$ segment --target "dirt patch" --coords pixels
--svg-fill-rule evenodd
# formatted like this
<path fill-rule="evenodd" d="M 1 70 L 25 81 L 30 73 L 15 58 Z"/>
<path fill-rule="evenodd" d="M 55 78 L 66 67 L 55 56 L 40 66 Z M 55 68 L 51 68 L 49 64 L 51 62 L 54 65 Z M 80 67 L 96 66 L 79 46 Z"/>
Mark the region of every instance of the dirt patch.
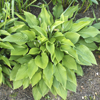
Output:
<path fill-rule="evenodd" d="M 82 77 L 77 76 L 77 83 L 78 85 L 76 93 L 69 91 L 68 90 L 68 95 L 67 100 L 83 100 L 81 99 L 86 100 L 100 100 L 100 59 L 99 54 L 94 53 L 96 54 L 95 55 L 98 65 L 88 66 L 84 66 L 82 67 L 84 72 L 84 76 Z M 22 87 L 18 89 L 14 90 L 5 85 L 1 85 L 3 86 L 0 86 L 0 100 L 34 100 L 34 99 L 32 95 L 32 87 L 30 86 L 26 89 L 24 91 Z M 82 12 L 77 15 L 76 18 L 77 19 L 85 17 L 89 17 L 93 18 L 94 17 L 93 15 L 92 8 L 91 8 L 84 13 L 82 13 Z M 60 100 L 62 99 L 58 96 L 56 97 L 54 96 L 50 93 L 48 93 L 45 97 L 40 100 Z M 100 18 L 100 8 L 98 5 L 97 9 L 94 9 L 96 17 L 99 18 Z M 39 13 L 40 12 L 40 8 L 36 9 L 38 8 L 33 8 L 32 13 L 36 15 L 36 17 Z M 53 6 L 54 5 L 50 5 L 50 8 L 52 12 L 52 9 L 51 9 Z"/>

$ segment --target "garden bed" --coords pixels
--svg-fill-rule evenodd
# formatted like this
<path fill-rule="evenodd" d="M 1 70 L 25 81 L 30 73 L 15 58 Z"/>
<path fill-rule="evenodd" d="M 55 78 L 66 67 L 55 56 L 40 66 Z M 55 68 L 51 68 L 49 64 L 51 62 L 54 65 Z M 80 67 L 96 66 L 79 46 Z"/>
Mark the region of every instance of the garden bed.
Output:
<path fill-rule="evenodd" d="M 86 100 L 100 100 L 100 58 L 99 53 L 97 53 L 95 52 L 94 54 L 96 58 L 98 65 L 88 66 L 84 66 L 82 67 L 84 72 L 84 76 L 82 77 L 77 76 L 77 83 L 78 85 L 76 93 L 68 91 L 68 95 L 67 100 L 83 100 L 81 99 Z M 7 86 L 6 85 L 2 85 L 1 87 L 0 85 L 0 100 L 34 100 L 33 96 L 32 95 L 32 87 L 30 86 L 26 89 L 24 91 L 22 87 L 18 89 L 14 90 L 13 90 Z M 77 19 L 85 17 L 85 16 L 93 18 L 93 16 L 94 18 L 93 13 L 91 8 L 84 13 L 82 13 L 82 12 L 77 15 L 76 18 Z M 40 100 L 62 100 L 59 96 L 55 97 L 50 93 L 47 94 L 49 95 L 47 95 L 43 98 Z M 96 17 L 99 18 L 100 18 L 100 8 L 99 5 L 97 9 L 94 9 Z M 36 15 L 37 16 L 40 11 L 39 7 L 38 9 L 33 8 L 35 9 L 32 9 L 32 13 Z M 52 10 L 52 5 L 50 5 L 50 9 L 52 12 L 51 8 Z"/>

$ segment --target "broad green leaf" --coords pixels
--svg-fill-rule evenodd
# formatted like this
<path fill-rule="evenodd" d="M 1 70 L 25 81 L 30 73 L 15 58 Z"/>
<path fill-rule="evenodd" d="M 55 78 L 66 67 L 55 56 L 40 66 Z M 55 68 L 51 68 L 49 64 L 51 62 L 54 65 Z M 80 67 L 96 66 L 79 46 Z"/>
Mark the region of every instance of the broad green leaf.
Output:
<path fill-rule="evenodd" d="M 95 19 L 96 18 L 85 17 L 83 18 L 81 18 L 76 21 L 76 23 L 79 23 L 81 21 L 90 21 L 90 25 L 92 25 L 92 24 Z"/>
<path fill-rule="evenodd" d="M 59 81 L 62 85 L 64 88 L 65 90 L 66 86 L 67 76 L 66 70 L 59 62 L 55 67 L 55 71 L 54 76 L 56 77 L 57 81 Z"/>
<path fill-rule="evenodd" d="M 43 71 L 43 73 L 48 81 L 51 80 L 51 79 L 53 75 L 53 65 L 50 61 L 47 66 Z"/>
<path fill-rule="evenodd" d="M 28 69 L 27 64 L 25 64 L 21 65 L 21 66 L 18 70 L 16 74 L 16 76 L 15 81 L 16 81 L 26 78 L 28 76 L 27 73 L 28 75 L 27 70 Z"/>
<path fill-rule="evenodd" d="M 43 79 L 41 79 L 39 83 L 39 85 L 40 93 L 41 93 L 43 97 L 49 92 L 49 89 L 45 83 Z"/>
<path fill-rule="evenodd" d="M 30 83 L 30 79 L 29 78 L 25 78 L 24 80 L 23 78 L 23 84 L 22 82 L 23 86 L 23 90 L 24 89 L 28 87 Z"/>
<path fill-rule="evenodd" d="M 65 55 L 63 58 L 62 62 L 63 66 L 64 66 L 69 69 L 72 69 L 77 70 L 77 67 L 76 62 L 73 57 L 69 56 L 70 55 Z"/>
<path fill-rule="evenodd" d="M 29 41 L 31 41 L 35 39 L 35 33 L 33 31 L 25 30 L 20 32 L 22 32 L 22 33 L 27 35 Z"/>
<path fill-rule="evenodd" d="M 36 55 L 40 53 L 40 49 L 35 47 L 33 48 L 31 48 L 28 54 Z"/>
<path fill-rule="evenodd" d="M 70 21 L 65 21 L 62 25 L 62 32 L 63 32 L 67 31 L 71 29 L 73 23 L 71 19 Z"/>
<path fill-rule="evenodd" d="M 20 25 L 25 25 L 25 23 L 21 21 L 15 21 L 14 24 L 15 26 Z"/>
<path fill-rule="evenodd" d="M 46 53 L 42 53 L 41 56 L 39 55 L 36 56 L 35 61 L 36 65 L 41 68 L 44 69 L 47 67 L 48 63 L 48 57 Z"/>
<path fill-rule="evenodd" d="M 10 34 L 11 33 L 18 31 L 17 30 L 22 28 L 24 25 L 19 25 L 11 27 L 7 30 Z"/>
<path fill-rule="evenodd" d="M 28 40 L 28 38 L 26 34 L 20 33 L 15 33 L 17 34 L 10 35 L 4 38 L 3 41 L 13 42 L 19 45 L 21 45 L 27 42 Z"/>
<path fill-rule="evenodd" d="M 38 21 L 35 15 L 34 15 L 29 12 L 24 11 L 24 14 L 26 18 L 26 21 L 31 28 L 35 25 L 38 25 L 39 22 Z"/>
<path fill-rule="evenodd" d="M 96 42 L 100 42 L 100 34 L 96 35 L 98 36 L 86 38 L 85 40 L 87 43 L 91 43 L 95 41 Z"/>
<path fill-rule="evenodd" d="M 53 95 L 57 96 L 57 93 L 54 87 L 55 86 L 52 86 L 51 90 L 50 90 Z"/>
<path fill-rule="evenodd" d="M 53 85 L 58 95 L 60 96 L 65 100 L 67 97 L 67 90 L 63 88 L 63 87 L 55 78 L 54 81 Z"/>
<path fill-rule="evenodd" d="M 31 80 L 32 87 L 38 83 L 41 79 L 41 72 L 38 72 L 34 74 Z"/>
<path fill-rule="evenodd" d="M 73 6 L 68 8 L 63 12 L 64 16 L 68 16 L 70 19 L 73 15 L 75 11 L 76 12 L 78 9 L 78 4 L 77 6 Z"/>
<path fill-rule="evenodd" d="M 74 46 L 74 44 L 68 39 L 65 38 L 60 41 L 62 45 L 63 44 L 71 46 Z"/>
<path fill-rule="evenodd" d="M 10 74 L 10 78 L 11 82 L 13 80 L 15 80 L 16 76 L 16 75 L 18 71 L 21 66 L 20 64 L 16 64 L 13 68 Z"/>
<path fill-rule="evenodd" d="M 7 36 L 11 34 L 9 33 L 5 30 L 0 30 L 0 36 L 3 35 L 7 35 Z"/>
<path fill-rule="evenodd" d="M 17 56 L 11 55 L 9 59 L 10 60 L 16 60 L 21 57 L 23 56 Z"/>
<path fill-rule="evenodd" d="M 92 51 L 97 50 L 98 47 L 97 46 L 94 42 L 90 43 L 86 43 L 85 41 L 81 39 L 79 42 L 81 45 L 85 45 L 86 46 Z"/>
<path fill-rule="evenodd" d="M 60 48 L 56 48 L 55 51 L 55 55 L 58 62 L 59 62 L 63 59 L 64 55 L 64 52 L 60 51 Z"/>
<path fill-rule="evenodd" d="M 90 0 L 97 5 L 98 5 L 98 1 L 96 0 Z"/>
<path fill-rule="evenodd" d="M 38 26 L 34 26 L 31 28 L 33 28 L 41 35 L 45 37 L 47 37 L 47 32 L 42 28 Z"/>
<path fill-rule="evenodd" d="M 69 30 L 72 32 L 78 32 L 79 31 L 86 26 L 88 26 L 90 23 L 90 21 L 80 21 L 79 23 L 75 23 L 73 24 L 71 29 Z"/>
<path fill-rule="evenodd" d="M 78 60 L 78 56 L 76 50 L 71 47 L 68 45 L 61 45 L 60 50 L 66 52 L 64 53 L 68 54 L 77 60 Z"/>
<path fill-rule="evenodd" d="M 41 24 L 41 28 L 42 28 L 46 31 L 47 31 L 47 27 L 48 27 L 46 23 L 47 22 L 42 22 Z"/>
<path fill-rule="evenodd" d="M 82 30 L 78 32 L 83 38 L 94 37 L 98 34 L 100 33 L 100 31 L 94 27 L 92 26 L 90 26 L 90 27 L 82 29 Z"/>
<path fill-rule="evenodd" d="M 25 45 L 22 46 L 18 45 L 13 45 L 14 49 L 11 50 L 11 55 L 25 55 L 28 51 L 28 47 Z"/>
<path fill-rule="evenodd" d="M 59 18 L 63 11 L 63 6 L 62 5 L 58 3 L 59 4 L 56 4 L 53 8 L 53 14 L 57 20 L 58 17 Z"/>
<path fill-rule="evenodd" d="M 53 82 L 54 77 L 52 75 L 52 77 L 49 81 L 43 73 L 43 79 L 45 83 L 49 88 L 50 89 L 51 89 Z"/>
<path fill-rule="evenodd" d="M 85 60 L 90 63 L 98 65 L 97 64 L 95 58 L 93 54 L 89 49 L 90 48 L 88 48 L 84 45 L 78 45 L 80 46 L 76 47 L 77 53 L 79 55 Z"/>
<path fill-rule="evenodd" d="M 16 59 L 15 61 L 16 61 L 21 64 L 28 63 L 32 58 L 32 56 L 30 55 L 26 55 L 22 56 Z"/>
<path fill-rule="evenodd" d="M 98 29 L 100 29 L 100 22 L 96 23 L 92 26 Z"/>
<path fill-rule="evenodd" d="M 0 57 L 0 59 L 4 61 L 4 63 L 10 67 L 11 69 L 11 66 L 8 58 L 4 56 Z"/>
<path fill-rule="evenodd" d="M 67 81 L 66 88 L 71 91 L 76 92 L 77 85 L 76 85 L 69 81 Z"/>
<path fill-rule="evenodd" d="M 47 42 L 46 45 L 47 50 L 49 51 L 51 55 L 53 55 L 55 50 L 55 47 L 53 43 Z"/>
<path fill-rule="evenodd" d="M 61 25 L 64 21 L 55 21 L 55 22 L 51 27 L 51 34 L 52 32 L 57 26 Z"/>
<path fill-rule="evenodd" d="M 70 40 L 73 44 L 77 43 L 80 37 L 81 36 L 77 33 L 73 32 L 67 32 L 63 35 L 65 35 L 66 39 L 70 39 Z"/>
<path fill-rule="evenodd" d="M 82 68 L 78 63 L 77 65 L 77 70 L 75 70 L 75 73 L 77 73 L 77 75 L 83 76 L 83 72 Z"/>
<path fill-rule="evenodd" d="M 17 80 L 19 81 L 13 81 L 13 89 L 16 89 L 22 86 L 22 80 Z"/>
<path fill-rule="evenodd" d="M 75 74 L 73 70 L 67 69 L 67 77 L 68 81 L 69 81 L 76 85 L 77 87 L 77 82 Z"/>
<path fill-rule="evenodd" d="M 40 14 L 39 15 L 40 23 L 44 22 L 48 25 L 46 26 L 51 25 L 50 18 L 50 16 L 45 7 L 43 6 Z"/>
<path fill-rule="evenodd" d="M 2 70 L 4 74 L 5 72 L 5 74 L 10 75 L 11 70 L 5 66 L 2 66 Z"/>
<path fill-rule="evenodd" d="M 8 42 L 0 42 L 0 48 L 10 49 L 14 49 L 12 45 Z"/>
<path fill-rule="evenodd" d="M 42 96 L 39 90 L 39 86 L 37 85 L 35 86 L 34 86 L 32 90 L 33 96 L 35 100 L 40 100 Z"/>
<path fill-rule="evenodd" d="M 27 72 L 30 79 L 31 79 L 34 74 L 35 74 L 38 69 L 38 67 L 35 63 L 35 61 L 36 60 L 32 59 L 28 62 L 28 71 Z"/>
<path fill-rule="evenodd" d="M 2 84 L 3 80 L 2 68 L 0 66 L 0 86 Z"/>

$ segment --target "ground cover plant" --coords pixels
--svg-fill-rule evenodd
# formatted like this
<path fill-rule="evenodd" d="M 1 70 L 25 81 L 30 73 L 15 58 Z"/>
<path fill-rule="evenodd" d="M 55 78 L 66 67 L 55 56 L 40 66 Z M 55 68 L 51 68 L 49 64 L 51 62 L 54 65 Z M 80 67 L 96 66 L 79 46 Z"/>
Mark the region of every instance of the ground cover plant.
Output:
<path fill-rule="evenodd" d="M 75 73 L 76 73 L 81 76 L 83 75 L 83 71 L 82 70 L 81 65 L 88 65 L 97 64 L 95 58 L 92 53 L 91 51 L 93 51 L 98 48 L 94 42 L 94 38 L 98 39 L 100 32 L 100 31 L 92 25 L 93 21 L 95 20 L 94 18 L 90 18 L 88 17 L 80 19 L 76 21 L 73 21 L 74 17 L 74 13 L 78 10 L 78 6 L 73 6 L 69 8 L 64 11 L 62 5 L 57 4 L 53 9 L 53 16 L 43 5 L 42 8 L 41 12 L 38 17 L 38 18 L 34 15 L 28 12 L 24 11 L 24 14 L 25 18 L 19 15 L 20 20 L 17 20 L 8 28 L 1 26 L 0 32 L 1 31 L 6 31 L 2 34 L 5 36 L 0 39 L 1 43 L 8 43 L 7 46 L 10 45 L 9 49 L 4 47 L 6 46 L 4 44 L 2 47 L 3 49 L 8 51 L 8 53 L 6 56 L 7 61 L 3 60 L 5 62 L 1 65 L 1 77 L 3 72 L 2 68 L 5 64 L 6 69 L 11 73 L 8 74 L 8 78 L 10 78 L 10 81 L 13 81 L 13 88 L 16 89 L 23 85 L 24 89 L 28 87 L 30 83 L 31 84 L 33 88 L 32 92 L 35 100 L 40 100 L 41 97 L 44 96 L 50 91 L 55 95 L 59 95 L 60 96 L 64 99 L 66 99 L 67 95 L 67 90 L 76 91 L 77 83 L 77 81 Z M 5 53 L 1 54 L 1 58 L 3 57 Z M 6 36 L 5 33 L 9 33 Z M 2 80 L 2 76 L 1 78 L 0 76 L 0 80 Z M 7 72 L 4 73 L 7 74 Z M 91 40 L 92 37 L 92 42 Z"/>

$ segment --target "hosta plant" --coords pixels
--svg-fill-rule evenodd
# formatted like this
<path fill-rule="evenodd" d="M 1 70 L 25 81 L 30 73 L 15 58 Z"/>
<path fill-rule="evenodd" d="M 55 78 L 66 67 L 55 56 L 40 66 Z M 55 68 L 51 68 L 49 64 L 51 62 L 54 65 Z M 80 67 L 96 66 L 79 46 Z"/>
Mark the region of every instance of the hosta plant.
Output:
<path fill-rule="evenodd" d="M 100 32 L 96 28 L 92 26 L 93 18 L 88 18 L 88 17 L 80 19 L 74 22 L 72 17 L 73 17 L 74 12 L 78 9 L 78 6 L 74 6 L 67 9 L 67 10 L 63 11 L 62 5 L 59 11 L 59 5 L 56 5 L 53 9 L 53 15 L 43 6 L 38 18 L 34 15 L 28 12 L 24 11 L 25 18 L 20 17 L 19 15 L 20 19 L 21 20 L 15 21 L 13 26 L 6 30 L 9 35 L 1 39 L 0 41 L 5 42 L 9 42 L 10 44 L 14 49 L 10 49 L 9 52 L 10 52 L 9 59 L 10 65 L 12 69 L 10 72 L 10 80 L 13 81 L 13 88 L 16 89 L 23 85 L 24 90 L 26 88 L 31 84 L 32 86 L 32 90 L 33 96 L 35 100 L 40 100 L 42 96 L 44 96 L 50 91 L 55 95 L 59 94 L 57 95 L 61 96 L 65 100 L 67 96 L 67 91 L 70 90 L 75 92 L 76 91 L 77 83 L 76 74 L 80 75 L 80 76 L 84 75 L 82 70 L 81 65 L 88 65 L 97 64 L 95 58 L 92 53 L 91 51 L 95 50 L 97 47 L 94 42 L 88 43 L 88 38 L 93 38 L 99 34 L 100 34 Z"/>

